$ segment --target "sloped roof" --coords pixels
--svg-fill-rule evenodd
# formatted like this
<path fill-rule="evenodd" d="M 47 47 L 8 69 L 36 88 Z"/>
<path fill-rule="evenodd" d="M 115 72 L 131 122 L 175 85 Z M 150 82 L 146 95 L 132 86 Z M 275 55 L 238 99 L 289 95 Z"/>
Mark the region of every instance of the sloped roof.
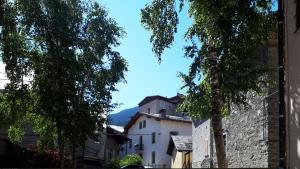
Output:
<path fill-rule="evenodd" d="M 124 130 L 123 126 L 111 125 L 109 125 L 107 126 L 119 132 L 123 133 L 124 131 Z"/>
<path fill-rule="evenodd" d="M 168 147 L 167 154 L 172 155 L 172 154 L 174 148 L 178 151 L 192 151 L 192 136 L 171 136 Z"/>
<path fill-rule="evenodd" d="M 123 144 L 125 142 L 129 140 L 130 139 L 126 137 L 123 133 L 124 132 L 122 132 L 118 130 L 117 129 L 121 129 L 119 128 L 116 129 L 116 127 L 116 126 L 109 125 L 108 127 L 107 125 L 106 132 L 107 137 L 113 137 L 119 144 Z"/>
<path fill-rule="evenodd" d="M 160 100 L 161 100 L 172 103 L 168 98 L 158 95 L 153 95 L 155 96 L 148 96 L 143 99 L 138 105 L 141 106 L 150 102 L 157 99 Z"/>
<path fill-rule="evenodd" d="M 134 125 L 137 120 L 142 116 L 147 116 L 145 117 L 153 118 L 157 120 L 165 120 L 178 122 L 191 123 L 192 123 L 192 120 L 188 119 L 183 117 L 175 116 L 166 115 L 166 117 L 162 117 L 158 114 L 151 114 L 140 112 L 139 112 L 133 116 L 130 121 L 126 124 L 124 128 L 125 132 L 126 133 L 129 129 L 130 128 Z"/>

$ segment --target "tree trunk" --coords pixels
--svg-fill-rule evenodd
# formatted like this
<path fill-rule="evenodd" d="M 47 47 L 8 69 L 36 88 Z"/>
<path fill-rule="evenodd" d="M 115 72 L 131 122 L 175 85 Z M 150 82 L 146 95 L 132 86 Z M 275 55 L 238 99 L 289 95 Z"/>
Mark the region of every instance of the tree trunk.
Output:
<path fill-rule="evenodd" d="M 76 155 L 76 147 L 74 142 L 72 145 L 72 161 L 73 167 L 74 169 L 77 168 Z"/>
<path fill-rule="evenodd" d="M 210 77 L 211 77 L 210 81 L 211 89 L 212 89 L 211 94 L 212 114 L 211 121 L 212 119 L 212 125 L 215 143 L 216 148 L 216 152 L 218 167 L 221 168 L 225 168 L 227 167 L 226 162 L 226 157 L 224 143 L 222 127 L 222 123 L 221 112 L 220 113 L 221 107 L 221 98 L 219 80 L 219 68 L 217 58 L 217 53 L 215 47 L 210 46 L 212 47 L 209 47 L 209 65 Z"/>
<path fill-rule="evenodd" d="M 58 123 L 57 128 L 58 136 L 57 141 L 58 139 L 59 153 L 60 165 L 60 169 L 64 169 L 64 146 L 62 138 L 62 133 L 60 125 Z"/>

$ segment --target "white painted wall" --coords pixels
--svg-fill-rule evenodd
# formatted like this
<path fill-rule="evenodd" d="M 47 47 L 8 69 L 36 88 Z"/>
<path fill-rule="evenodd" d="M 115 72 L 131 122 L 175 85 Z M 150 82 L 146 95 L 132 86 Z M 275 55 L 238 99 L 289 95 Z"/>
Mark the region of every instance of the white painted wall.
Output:
<path fill-rule="evenodd" d="M 161 154 L 162 154 L 160 158 L 159 159 L 159 164 L 166 164 L 169 169 L 171 162 L 171 156 L 170 156 L 167 154 L 166 154 L 170 138 L 170 132 L 173 131 L 177 131 L 178 133 L 178 135 L 185 136 L 191 136 L 192 134 L 192 123 L 178 122 L 166 120 L 162 120 L 161 123 L 161 130 L 162 136 L 161 148 L 159 152 Z"/>
<path fill-rule="evenodd" d="M 174 115 L 175 113 L 176 105 L 172 103 L 157 99 L 156 99 L 152 101 L 139 107 L 139 111 L 144 113 L 148 113 L 148 108 L 150 108 L 150 113 L 157 114 L 158 114 L 161 109 L 166 109 L 166 113 L 170 115 Z"/>
<path fill-rule="evenodd" d="M 139 144 L 139 136 L 143 134 L 143 140 L 144 148 L 143 155 L 142 153 L 144 165 L 152 165 L 152 151 L 155 151 L 156 158 L 154 163 L 160 167 L 164 165 L 169 169 L 171 162 L 171 156 L 167 155 L 167 150 L 170 137 L 170 131 L 178 131 L 179 135 L 187 135 L 192 136 L 192 124 L 190 123 L 179 122 L 166 120 L 161 120 L 157 121 L 157 120 L 151 117 L 151 118 L 146 117 L 146 115 L 142 115 L 136 122 L 128 131 L 128 138 L 132 139 L 132 148 L 130 149 L 127 143 L 127 154 L 131 154 L 135 153 L 134 146 L 135 144 Z M 146 120 L 146 128 L 139 129 L 139 122 L 145 120 Z M 123 151 L 119 153 L 121 158 L 125 155 L 126 150 L 126 146 L 123 144 Z M 156 134 L 156 142 L 152 143 L 152 134 L 154 131 Z"/>
<path fill-rule="evenodd" d="M 201 163 L 204 159 L 206 155 L 210 156 L 210 120 L 200 121 L 201 120 L 197 121 L 193 121 L 192 129 L 193 131 L 192 137 L 193 141 L 192 166 L 196 168 L 200 168 Z"/>

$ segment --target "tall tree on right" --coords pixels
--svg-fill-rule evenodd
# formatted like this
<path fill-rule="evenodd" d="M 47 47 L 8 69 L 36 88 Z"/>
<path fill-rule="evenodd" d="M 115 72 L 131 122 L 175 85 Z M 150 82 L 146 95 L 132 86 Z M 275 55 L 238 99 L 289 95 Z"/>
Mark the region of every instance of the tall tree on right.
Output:
<path fill-rule="evenodd" d="M 240 105 L 247 105 L 247 92 L 252 91 L 259 93 L 262 92 L 262 87 L 268 84 L 268 79 L 265 75 L 268 73 L 268 68 L 264 62 L 265 58 L 259 54 L 258 49 L 266 42 L 271 31 L 273 30 L 275 19 L 271 9 L 273 0 L 191 0 L 187 1 L 181 0 L 154 0 L 142 10 L 142 17 L 141 21 L 145 28 L 151 32 L 151 36 L 150 40 L 153 44 L 153 50 L 160 61 L 164 49 L 170 47 L 174 40 L 174 35 L 177 31 L 178 19 L 178 11 L 181 11 L 184 5 L 189 5 L 189 14 L 193 21 L 192 25 L 187 31 L 185 35 L 185 39 L 190 41 L 191 45 L 185 47 L 185 56 L 193 59 L 188 75 L 181 74 L 185 84 L 188 89 L 186 98 L 181 107 L 189 111 L 194 118 L 202 118 L 207 117 L 211 118 L 216 150 L 218 166 L 222 168 L 227 167 L 222 128 L 222 117 L 230 112 L 228 108 L 231 102 Z M 179 1 L 179 8 L 175 5 Z"/>

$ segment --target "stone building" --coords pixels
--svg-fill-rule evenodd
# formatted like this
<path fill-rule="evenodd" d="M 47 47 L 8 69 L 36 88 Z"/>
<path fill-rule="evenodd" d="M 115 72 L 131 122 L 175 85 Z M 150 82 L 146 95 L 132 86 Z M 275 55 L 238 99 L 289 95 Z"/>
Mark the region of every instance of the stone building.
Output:
<path fill-rule="evenodd" d="M 227 117 L 223 118 L 223 135 L 228 167 L 233 168 L 247 167 L 248 168 L 275 168 L 278 166 L 279 152 L 278 146 L 279 138 L 278 126 L 279 122 L 278 117 L 278 88 L 277 83 L 267 88 L 264 95 L 260 95 L 249 92 L 248 97 L 248 102 L 249 106 L 247 108 L 240 106 L 231 105 L 231 114 Z M 211 130 L 210 119 L 206 120 L 193 121 L 193 167 L 202 168 L 217 167 L 216 158 L 215 147 Z M 270 77 L 276 82 L 278 77 L 276 66 L 278 54 L 277 49 L 277 39 L 274 37 L 269 41 L 268 48 L 262 49 L 262 53 L 266 55 L 268 64 L 273 68 Z"/>

